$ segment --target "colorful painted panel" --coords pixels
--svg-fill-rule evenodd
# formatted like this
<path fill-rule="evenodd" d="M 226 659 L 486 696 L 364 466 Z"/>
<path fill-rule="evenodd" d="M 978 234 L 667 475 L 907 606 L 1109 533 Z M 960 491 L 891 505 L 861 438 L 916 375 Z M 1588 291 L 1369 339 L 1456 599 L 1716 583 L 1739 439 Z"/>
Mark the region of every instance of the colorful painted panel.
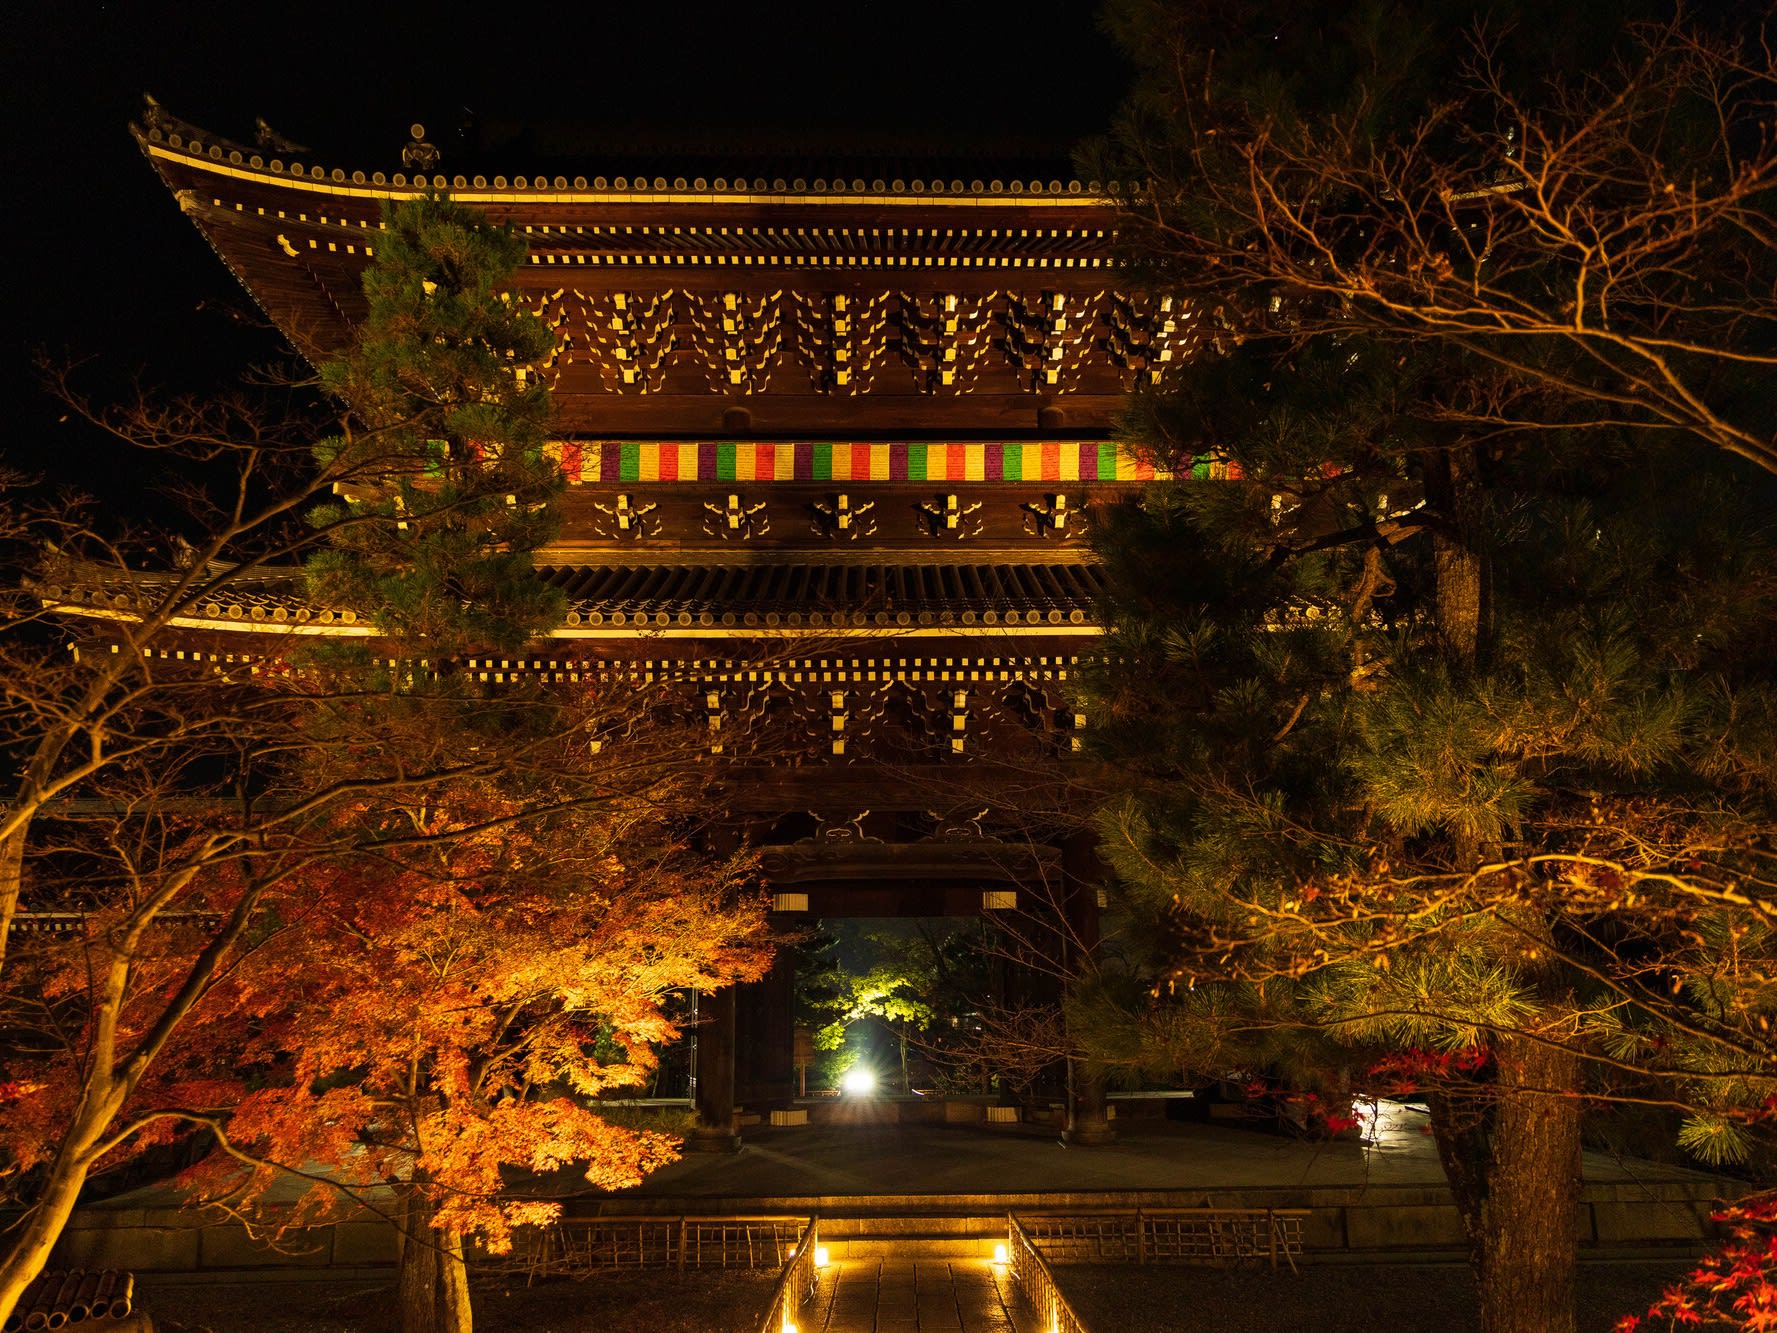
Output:
<path fill-rule="evenodd" d="M 1122 453 L 1112 442 L 890 443 L 720 441 L 676 442 L 565 441 L 548 446 L 571 483 L 707 481 L 989 482 L 1008 481 L 1144 481 L 1164 478 L 1167 473 Z"/>

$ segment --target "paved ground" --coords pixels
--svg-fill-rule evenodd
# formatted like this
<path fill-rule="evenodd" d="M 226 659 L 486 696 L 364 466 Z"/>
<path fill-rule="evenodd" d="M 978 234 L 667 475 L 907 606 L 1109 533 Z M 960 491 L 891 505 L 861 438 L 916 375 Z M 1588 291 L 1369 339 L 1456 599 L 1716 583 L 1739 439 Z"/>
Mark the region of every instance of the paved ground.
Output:
<path fill-rule="evenodd" d="M 770 1304 L 776 1272 L 688 1272 L 608 1272 L 583 1281 L 558 1280 L 532 1285 L 473 1280 L 472 1301 L 476 1333 L 740 1333 L 756 1333 Z M 151 1315 L 157 1333 L 399 1333 L 392 1273 L 352 1280 L 323 1280 L 311 1274 L 279 1280 L 268 1274 L 239 1274 L 230 1279 L 211 1275 L 138 1275 L 137 1308 Z"/>
<path fill-rule="evenodd" d="M 1194 1189 L 1345 1187 L 1372 1185 L 1442 1185 L 1444 1177 L 1421 1113 L 1384 1103 L 1384 1112 L 1369 1141 L 1319 1142 L 1217 1124 L 1146 1119 L 1118 1121 L 1119 1142 L 1096 1148 L 1064 1148 L 1055 1133 L 1024 1126 L 912 1125 L 874 1121 L 861 1107 L 852 1122 L 794 1127 L 748 1127 L 738 1154 L 693 1154 L 655 1173 L 633 1193 L 649 1197 L 714 1196 L 749 1198 Z M 1596 1182 L 1700 1180 L 1707 1177 L 1682 1168 L 1586 1153 L 1585 1179 Z"/>
<path fill-rule="evenodd" d="M 1386 1103 L 1369 1139 L 1320 1142 L 1230 1125 L 1151 1119 L 1119 1120 L 1117 1143 L 1095 1148 L 1066 1148 L 1054 1131 L 1030 1126 L 889 1123 L 867 1103 L 856 1106 L 847 1122 L 793 1127 L 748 1126 L 738 1153 L 692 1153 L 651 1175 L 629 1197 L 718 1197 L 755 1200 L 902 1195 L 1361 1187 L 1368 1185 L 1441 1186 L 1445 1179 L 1420 1112 Z M 1674 1166 L 1587 1152 L 1583 1164 L 1585 1180 L 1602 1183 L 1705 1181 L 1714 1177 Z M 183 1201 L 176 1189 L 162 1183 L 120 1195 L 102 1205 L 109 1209 L 176 1205 Z M 568 1169 L 548 1183 L 543 1191 L 584 1196 L 587 1187 L 578 1174 Z M 293 1182 L 268 1197 L 300 1194 L 307 1182 Z"/>
<path fill-rule="evenodd" d="M 1465 1264 L 1366 1264 L 1305 1265 L 1298 1273 L 1287 1270 L 1061 1265 L 1054 1269 L 1059 1286 L 1092 1333 L 1273 1333 L 1288 1329 L 1330 1333 L 1480 1333 L 1477 1288 Z M 1576 1276 L 1576 1327 L 1579 1333 L 1609 1333 L 1623 1314 L 1644 1313 L 1665 1286 L 1677 1281 L 1695 1262 L 1676 1259 L 1663 1262 L 1589 1262 L 1580 1264 Z"/>
<path fill-rule="evenodd" d="M 798 1313 L 800 1333 L 1039 1333 L 1037 1322 L 1018 1297 L 1003 1268 L 982 1260 L 904 1260 L 875 1258 L 837 1261 L 825 1271 L 816 1301 Z"/>

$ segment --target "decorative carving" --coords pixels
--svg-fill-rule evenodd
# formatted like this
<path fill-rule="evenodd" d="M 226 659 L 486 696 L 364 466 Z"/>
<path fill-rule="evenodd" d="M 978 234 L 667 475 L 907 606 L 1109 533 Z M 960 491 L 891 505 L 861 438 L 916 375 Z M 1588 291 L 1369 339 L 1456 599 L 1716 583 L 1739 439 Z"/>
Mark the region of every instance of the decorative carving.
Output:
<path fill-rule="evenodd" d="M 946 494 L 934 505 L 921 502 L 915 505 L 916 516 L 923 530 L 931 537 L 962 539 L 979 534 L 983 529 L 983 521 L 975 516 L 982 506 L 980 501 L 964 506 L 956 494 Z"/>
<path fill-rule="evenodd" d="M 830 691 L 830 700 L 831 754 L 837 757 L 845 755 L 847 746 L 846 727 L 849 719 L 846 707 L 847 698 L 844 691 Z"/>
<path fill-rule="evenodd" d="M 862 822 L 872 813 L 867 809 L 844 819 L 826 816 L 816 811 L 807 812 L 817 821 L 817 828 L 812 837 L 800 841 L 804 843 L 847 843 L 851 844 L 882 843 L 882 839 L 868 835 L 863 831 Z"/>
<path fill-rule="evenodd" d="M 715 756 L 724 753 L 723 727 L 725 716 L 722 693 L 714 683 L 705 685 L 704 694 L 704 712 L 709 738 L 709 752 Z"/>
<path fill-rule="evenodd" d="M 945 843 L 969 843 L 990 841 L 981 827 L 981 821 L 990 812 L 986 806 L 971 815 L 955 811 L 945 814 L 931 809 L 926 812 L 934 821 L 936 826 L 934 832 L 922 841 Z"/>
<path fill-rule="evenodd" d="M 739 494 L 729 494 L 723 507 L 706 501 L 703 506 L 710 516 L 704 523 L 704 530 L 708 535 L 721 537 L 725 540 L 748 540 L 768 532 L 770 525 L 764 500 L 748 507 Z"/>
<path fill-rule="evenodd" d="M 1125 296 L 1113 293 L 1104 320 L 1104 349 L 1112 363 L 1121 370 L 1120 381 L 1125 391 L 1131 391 L 1141 384 L 1158 382 L 1166 364 L 1174 359 L 1175 351 L 1173 344 L 1179 332 L 1178 314 L 1174 298 L 1169 296 L 1160 297 L 1156 312 L 1149 297 Z"/>
<path fill-rule="evenodd" d="M 1090 336 L 1094 310 L 1103 293 L 1095 294 L 1070 306 L 1067 296 L 1059 292 L 1046 292 L 1032 302 L 1009 292 L 1003 322 L 1005 355 L 1022 373 L 1025 387 L 1034 392 L 1068 392 L 1075 387 L 1093 345 Z"/>
<path fill-rule="evenodd" d="M 402 164 L 409 169 L 423 172 L 433 170 L 441 158 L 437 146 L 425 140 L 425 127 L 420 122 L 410 125 L 410 141 L 402 148 Z"/>
<path fill-rule="evenodd" d="M 693 293 L 684 294 L 696 334 L 691 347 L 701 361 L 711 391 L 724 394 L 765 392 L 783 353 L 784 325 L 781 309 L 783 292 L 779 290 L 755 295 L 730 290 L 713 299 Z"/>
<path fill-rule="evenodd" d="M 790 298 L 795 357 L 808 372 L 813 385 L 819 392 L 846 395 L 868 392 L 874 387 L 877 365 L 888 344 L 884 334 L 893 299 L 888 293 L 861 297 L 846 293 L 823 295 L 792 291 Z"/>
<path fill-rule="evenodd" d="M 873 500 L 853 507 L 848 494 L 840 493 L 830 497 L 830 503 L 814 502 L 810 507 L 815 515 L 811 526 L 814 533 L 832 540 L 854 540 L 860 536 L 871 536 L 876 530 L 875 519 L 867 517 L 876 504 Z"/>
<path fill-rule="evenodd" d="M 1026 530 L 1037 536 L 1060 541 L 1069 540 L 1079 534 L 1084 524 L 1081 507 L 1070 505 L 1067 495 L 1058 493 L 1046 496 L 1038 501 L 1025 503 L 1020 507 L 1024 511 Z"/>
<path fill-rule="evenodd" d="M 603 353 L 597 359 L 603 387 L 608 391 L 647 394 L 661 389 L 671 353 L 679 346 L 674 334 L 675 312 L 674 292 L 670 290 L 646 297 L 633 293 L 617 292 L 595 298 L 580 295 L 591 340 Z"/>
<path fill-rule="evenodd" d="M 964 753 L 966 749 L 966 734 L 969 718 L 969 696 L 966 690 L 956 690 L 952 692 L 951 709 L 951 752 L 958 754 Z"/>
<path fill-rule="evenodd" d="M 900 296 L 897 322 L 901 357 L 918 378 L 919 387 L 926 393 L 947 392 L 966 393 L 975 386 L 984 349 L 990 344 L 985 334 L 993 297 L 962 299 L 952 292 L 926 299 L 906 293 Z"/>
<path fill-rule="evenodd" d="M 652 516 L 659 506 L 655 503 L 637 506 L 632 495 L 620 492 L 611 506 L 594 501 L 593 508 L 606 516 L 605 520 L 593 523 L 595 535 L 604 538 L 636 540 L 653 535 L 658 531 L 659 521 Z"/>
<path fill-rule="evenodd" d="M 299 155 L 311 152 L 310 148 L 295 142 L 282 135 L 262 117 L 255 117 L 255 143 L 261 148 L 274 153 L 289 155 Z"/>
<path fill-rule="evenodd" d="M 1068 697 L 1027 680 L 1001 682 L 977 695 L 978 712 L 972 730 L 988 750 L 1019 748 L 1033 743 L 1052 758 L 1082 750 L 1086 718 Z"/>
<path fill-rule="evenodd" d="M 923 394 L 1023 391 L 1052 397 L 1075 392 L 1092 376 L 1103 393 L 1113 382 L 1124 391 L 1158 380 L 1164 365 L 1183 356 L 1198 336 L 1193 313 L 1172 300 L 1110 292 L 839 292 L 815 289 L 628 292 L 585 292 L 572 288 L 543 297 L 540 312 L 557 331 L 562 365 L 581 359 L 595 364 L 603 391 L 619 393 L 695 392 L 699 387 L 730 397 L 770 391 L 846 395 L 872 393 L 898 364 Z M 543 241 L 564 263 L 571 255 Z"/>

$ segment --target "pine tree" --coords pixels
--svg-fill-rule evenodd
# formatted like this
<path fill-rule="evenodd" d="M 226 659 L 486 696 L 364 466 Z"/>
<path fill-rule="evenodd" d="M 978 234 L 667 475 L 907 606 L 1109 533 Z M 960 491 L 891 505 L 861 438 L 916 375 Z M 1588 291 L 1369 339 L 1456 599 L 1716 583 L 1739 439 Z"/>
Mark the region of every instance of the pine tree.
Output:
<path fill-rule="evenodd" d="M 347 409 L 341 430 L 315 449 L 324 466 L 360 476 L 341 502 L 317 507 L 311 521 L 331 531 L 331 547 L 308 562 L 310 588 L 318 598 L 365 609 L 383 633 L 427 658 L 442 660 L 471 651 L 510 651 L 558 623 L 566 605 L 562 594 L 537 579 L 529 554 L 557 532 L 563 478 L 544 448 L 551 403 L 539 366 L 555 349 L 551 330 L 499 288 L 527 255 L 524 239 L 444 197 L 390 204 L 375 263 L 363 276 L 368 309 L 352 347 L 321 370 L 321 385 Z"/>
<path fill-rule="evenodd" d="M 1134 429 L 1177 466 L 1214 451 L 1246 480 L 1174 484 L 1104 517 L 1099 540 L 1111 570 L 1116 625 L 1097 699 L 1099 748 L 1121 766 L 1127 792 L 1101 819 L 1107 853 L 1133 905 L 1173 947 L 1157 968 L 1152 1004 L 1126 1021 L 1143 1063 L 1206 1075 L 1264 1067 L 1331 1089 L 1413 1085 L 1430 1096 L 1435 1140 L 1468 1231 L 1487 1330 L 1570 1328 L 1582 1098 L 1624 1089 L 1689 1107 L 1683 1140 L 1718 1160 L 1742 1151 L 1767 1098 L 1773 947 L 1769 907 L 1739 886 L 1772 881 L 1768 828 L 1777 795 L 1777 605 L 1765 478 L 1706 453 L 1593 430 L 1474 441 L 1438 414 L 1435 397 L 1466 365 L 1437 349 L 1407 356 L 1377 339 L 1261 338 L 1183 372 Z"/>
<path fill-rule="evenodd" d="M 1124 1060 L 1205 1073 L 1260 1067 L 1338 1087 L 1354 1076 L 1428 1091 L 1441 1154 L 1469 1230 L 1487 1329 L 1569 1327 L 1580 1096 L 1627 1084 L 1688 1109 L 1682 1141 L 1717 1161 L 1744 1152 L 1766 1105 L 1772 774 L 1770 531 L 1753 495 L 1769 483 L 1711 460 L 1710 448 L 1777 471 L 1772 451 L 1770 211 L 1777 156 L 1761 124 L 1774 72 L 1756 31 L 1686 23 L 1665 6 L 1566 6 L 1565 23 L 1513 6 L 1367 4 L 1326 10 L 1248 0 L 1206 6 L 1123 0 L 1110 16 L 1141 75 L 1093 174 L 1116 179 L 1126 265 L 1197 319 L 1201 357 L 1136 412 L 1133 441 L 1175 463 L 1217 454 L 1246 482 L 1157 492 L 1099 525 L 1118 603 L 1112 665 L 1100 679 L 1100 745 L 1120 762 L 1129 790 L 1103 818 L 1108 854 L 1170 955 L 1156 962 L 1154 1002 L 1103 1039 Z"/>

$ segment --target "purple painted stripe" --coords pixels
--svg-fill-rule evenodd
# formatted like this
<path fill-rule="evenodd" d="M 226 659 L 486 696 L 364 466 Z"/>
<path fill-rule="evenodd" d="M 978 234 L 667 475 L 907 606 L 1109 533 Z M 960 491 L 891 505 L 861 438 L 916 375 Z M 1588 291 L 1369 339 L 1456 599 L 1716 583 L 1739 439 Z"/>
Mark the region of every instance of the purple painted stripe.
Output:
<path fill-rule="evenodd" d="M 717 466 L 717 443 L 713 441 L 701 441 L 698 446 L 698 463 L 697 480 L 710 480 L 716 478 Z"/>
<path fill-rule="evenodd" d="M 812 479 L 814 475 L 813 465 L 814 445 L 808 442 L 799 442 L 794 445 L 793 464 L 793 475 L 796 480 L 805 480 Z"/>
<path fill-rule="evenodd" d="M 602 482 L 614 482 L 620 480 L 621 462 L 621 442 L 607 441 L 599 445 L 599 468 L 598 479 Z"/>
<path fill-rule="evenodd" d="M 908 447 L 905 442 L 889 444 L 889 480 L 904 481 L 908 479 Z"/>
<path fill-rule="evenodd" d="M 990 443 L 983 446 L 983 479 L 989 481 L 998 481 L 1003 479 L 1003 462 L 1005 445 Z"/>

